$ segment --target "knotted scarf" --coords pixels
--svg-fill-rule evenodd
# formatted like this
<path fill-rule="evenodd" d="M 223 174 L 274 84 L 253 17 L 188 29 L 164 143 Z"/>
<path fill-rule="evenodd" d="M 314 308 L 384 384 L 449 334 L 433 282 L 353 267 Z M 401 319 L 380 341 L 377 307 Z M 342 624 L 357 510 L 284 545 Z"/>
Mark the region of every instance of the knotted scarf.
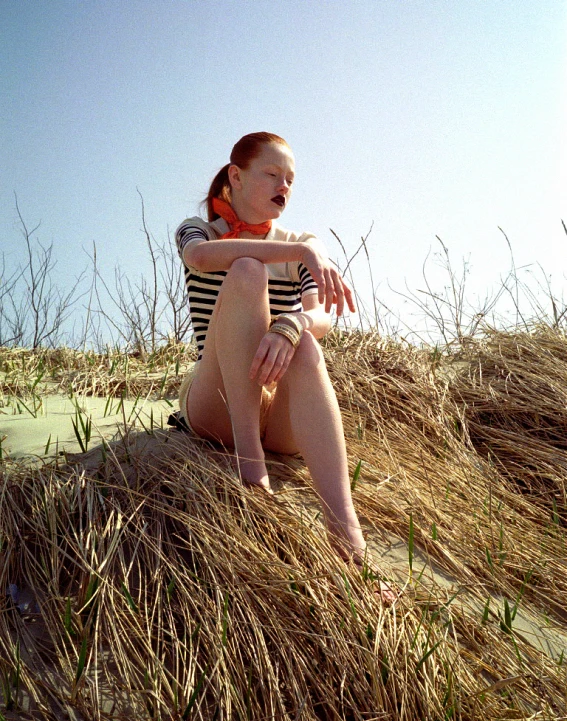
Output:
<path fill-rule="evenodd" d="M 230 228 L 228 232 L 221 236 L 221 238 L 238 238 L 239 233 L 247 231 L 257 235 L 265 235 L 271 228 L 271 219 L 261 224 L 249 224 L 240 220 L 230 204 L 215 196 L 212 201 L 214 213 L 216 213 L 227 222 Z"/>

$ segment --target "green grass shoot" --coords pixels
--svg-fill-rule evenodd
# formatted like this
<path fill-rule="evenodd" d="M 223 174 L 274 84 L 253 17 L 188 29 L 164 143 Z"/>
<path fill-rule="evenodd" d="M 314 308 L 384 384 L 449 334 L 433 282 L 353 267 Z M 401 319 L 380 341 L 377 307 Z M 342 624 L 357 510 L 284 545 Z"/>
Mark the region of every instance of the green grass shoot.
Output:
<path fill-rule="evenodd" d="M 352 493 L 355 489 L 360 475 L 362 464 L 362 460 L 359 460 L 355 469 L 351 483 L 351 491 Z"/>

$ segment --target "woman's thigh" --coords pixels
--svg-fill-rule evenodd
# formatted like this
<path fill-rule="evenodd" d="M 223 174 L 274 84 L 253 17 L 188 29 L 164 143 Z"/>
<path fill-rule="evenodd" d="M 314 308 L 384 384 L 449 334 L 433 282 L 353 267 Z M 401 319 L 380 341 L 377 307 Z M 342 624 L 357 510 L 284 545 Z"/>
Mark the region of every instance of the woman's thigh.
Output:
<path fill-rule="evenodd" d="M 191 426 L 199 435 L 229 447 L 233 446 L 233 438 L 232 427 L 222 375 L 218 362 L 215 344 L 215 331 L 219 305 L 218 302 L 210 321 L 202 357 L 199 364 L 187 398 L 187 412 Z"/>
<path fill-rule="evenodd" d="M 235 306 L 239 308 L 242 315 L 251 312 L 254 319 L 259 323 L 265 324 L 265 329 L 260 330 L 262 335 L 267 328 L 269 317 L 268 276 L 265 267 L 255 259 L 241 258 L 234 262 L 226 275 L 214 308 L 206 335 L 204 350 L 188 395 L 187 414 L 192 428 L 202 436 L 218 441 L 230 447 L 234 447 L 233 432 L 227 397 L 218 358 L 221 353 L 224 362 L 242 366 L 243 350 L 239 344 L 225 337 L 219 337 L 219 331 L 224 332 L 225 326 L 223 312 L 224 307 L 232 319 Z M 246 332 L 250 333 L 249 324 L 244 323 Z M 230 327 L 234 330 L 234 324 Z"/>
<path fill-rule="evenodd" d="M 294 438 L 290 417 L 289 400 L 289 393 L 285 375 L 279 382 L 269 409 L 266 428 L 263 440 L 263 447 L 269 451 L 290 455 L 298 453 L 297 443 Z"/>

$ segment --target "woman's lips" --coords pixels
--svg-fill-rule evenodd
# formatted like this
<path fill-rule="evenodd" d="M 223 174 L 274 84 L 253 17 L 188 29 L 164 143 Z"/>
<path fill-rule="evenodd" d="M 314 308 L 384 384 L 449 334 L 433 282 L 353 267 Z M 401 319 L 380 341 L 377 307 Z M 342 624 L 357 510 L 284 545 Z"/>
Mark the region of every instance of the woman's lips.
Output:
<path fill-rule="evenodd" d="M 277 195 L 271 199 L 271 201 L 281 207 L 285 207 L 285 197 L 281 195 Z"/>

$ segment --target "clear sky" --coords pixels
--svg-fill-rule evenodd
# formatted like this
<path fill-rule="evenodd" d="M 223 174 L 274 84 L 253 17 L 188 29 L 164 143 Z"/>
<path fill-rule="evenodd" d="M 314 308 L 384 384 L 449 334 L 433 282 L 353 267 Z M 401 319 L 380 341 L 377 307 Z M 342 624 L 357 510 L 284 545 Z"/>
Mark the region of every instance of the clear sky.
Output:
<path fill-rule="evenodd" d="M 297 174 L 294 197 L 281 222 L 292 229 L 313 231 L 324 240 L 332 257 L 340 258 L 340 248 L 328 230 L 334 228 L 351 253 L 374 222 L 370 243 L 373 275 L 381 293 L 388 294 L 388 286 L 419 288 L 422 263 L 440 235 L 457 265 L 464 256 L 470 260 L 476 290 L 491 286 L 508 267 L 508 251 L 498 225 L 509 235 L 518 265 L 540 263 L 561 286 L 565 278 L 567 239 L 560 222 L 567 219 L 567 64 L 567 3 L 557 0 L 289 0 L 285 2 L 227 0 L 0 0 L 0 246 L 13 263 L 22 253 L 13 193 L 29 225 L 42 221 L 37 238 L 54 244 L 60 278 L 75 276 L 95 240 L 103 267 L 110 271 L 117 264 L 133 276 L 146 270 L 138 188 L 145 199 L 148 226 L 162 240 L 187 216 L 194 215 L 213 175 L 227 160 L 233 144 L 245 133 L 266 129 L 285 137 L 296 154 Z M 368 298 L 368 280 L 361 277 L 361 291 Z"/>

